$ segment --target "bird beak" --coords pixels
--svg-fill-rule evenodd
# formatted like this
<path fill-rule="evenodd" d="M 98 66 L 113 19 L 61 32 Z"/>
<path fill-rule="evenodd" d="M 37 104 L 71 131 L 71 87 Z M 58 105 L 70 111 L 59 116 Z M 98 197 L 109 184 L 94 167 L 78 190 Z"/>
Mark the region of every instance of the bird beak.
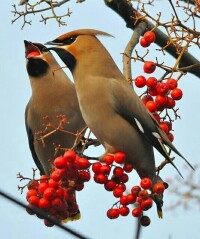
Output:
<path fill-rule="evenodd" d="M 26 52 L 25 50 L 25 56 L 27 59 L 33 56 L 37 56 L 42 54 L 41 53 L 38 47 L 36 46 L 31 42 L 24 40 L 25 48 Z"/>
<path fill-rule="evenodd" d="M 62 46 L 63 44 L 64 43 L 53 42 L 55 41 L 50 41 L 48 42 L 47 42 L 43 45 L 51 45 Z"/>

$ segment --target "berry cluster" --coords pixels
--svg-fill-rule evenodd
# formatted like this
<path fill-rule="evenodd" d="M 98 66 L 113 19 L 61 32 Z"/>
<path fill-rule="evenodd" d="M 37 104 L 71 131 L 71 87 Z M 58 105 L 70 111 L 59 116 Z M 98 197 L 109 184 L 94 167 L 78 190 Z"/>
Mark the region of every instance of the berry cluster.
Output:
<path fill-rule="evenodd" d="M 94 174 L 94 181 L 99 184 L 103 184 L 106 191 L 112 192 L 114 197 L 119 200 L 113 205 L 120 205 L 116 208 L 112 208 L 107 211 L 107 218 L 114 219 L 120 216 L 127 216 L 130 211 L 128 205 L 137 205 L 132 211 L 132 216 L 140 218 L 141 225 L 146 226 L 150 224 L 150 220 L 147 216 L 143 216 L 143 211 L 146 211 L 151 208 L 153 203 L 152 196 L 154 194 L 163 194 L 165 188 L 164 187 L 163 183 L 157 183 L 153 185 L 149 178 L 143 178 L 141 181 L 140 186 L 133 186 L 130 193 L 126 193 L 126 184 L 129 179 L 128 173 L 132 172 L 133 168 L 133 164 L 125 162 L 126 156 L 124 152 L 117 152 L 114 154 L 106 154 L 103 159 L 103 162 L 90 163 L 87 158 L 78 156 L 74 151 L 68 150 L 61 156 L 55 158 L 53 165 L 53 170 L 50 175 L 42 175 L 39 180 L 33 180 L 29 182 L 26 198 L 29 203 L 27 208 L 27 212 L 32 215 L 35 214 L 32 209 L 35 208 L 42 210 L 50 217 L 59 222 L 78 219 L 80 217 L 78 205 L 76 201 L 75 192 L 84 189 L 84 183 L 89 181 L 91 177 L 89 169 L 91 167 Z M 47 219 L 44 220 L 45 225 L 49 227 L 55 225 Z M 41 218 L 38 214 L 37 216 Z"/>
<path fill-rule="evenodd" d="M 148 190 L 152 190 L 154 194 L 160 194 L 162 195 L 165 189 L 164 184 L 161 182 L 155 183 L 152 189 L 152 183 L 150 179 L 148 178 L 143 178 L 140 183 L 140 186 L 133 186 L 131 190 L 131 193 L 127 195 L 122 195 L 119 202 L 121 207 L 117 208 L 112 208 L 107 211 L 107 217 L 111 219 L 115 219 L 119 217 L 119 215 L 123 216 L 127 216 L 129 214 L 130 210 L 128 206 L 128 205 L 135 204 L 135 208 L 132 211 L 132 216 L 135 217 L 140 218 L 140 222 L 142 226 L 148 226 L 150 223 L 150 218 L 147 216 L 143 216 L 143 212 L 148 210 L 152 207 L 153 203 L 152 196 L 151 192 Z"/>
<path fill-rule="evenodd" d="M 132 211 L 132 216 L 140 218 L 141 225 L 146 226 L 150 225 L 150 220 L 147 216 L 143 216 L 143 211 L 146 211 L 151 208 L 153 204 L 152 195 L 151 190 L 155 194 L 163 194 L 165 188 L 163 183 L 159 182 L 153 185 L 149 178 L 143 178 L 141 181 L 140 186 L 133 186 L 130 193 L 126 194 L 126 183 L 128 182 L 129 178 L 127 173 L 130 173 L 133 169 L 133 165 L 129 163 L 124 163 L 126 156 L 123 152 L 118 152 L 113 155 L 109 154 L 105 155 L 102 163 L 98 162 L 92 164 L 92 170 L 94 173 L 94 180 L 96 183 L 103 184 L 106 190 L 112 192 L 114 197 L 119 199 L 119 201 L 113 205 L 120 205 L 116 208 L 112 208 L 107 211 L 107 217 L 111 219 L 115 219 L 120 216 L 127 216 L 130 211 L 128 205 L 136 204 L 137 205 Z M 115 167 L 114 168 L 111 175 L 111 167 Z M 114 165 L 114 163 L 119 164 L 119 166 Z M 120 164 L 124 164 L 122 168 Z"/>
<path fill-rule="evenodd" d="M 69 150 L 62 156 L 57 157 L 54 161 L 54 169 L 50 176 L 46 175 L 42 175 L 40 179 L 31 181 L 28 186 L 28 190 L 26 198 L 29 203 L 27 210 L 29 214 L 35 214 L 31 210 L 32 207 L 35 207 L 46 212 L 48 216 L 52 217 L 58 222 L 77 219 L 79 218 L 79 208 L 77 204 L 75 195 L 75 191 L 81 191 L 84 187 L 84 183 L 90 180 L 90 173 L 87 169 L 91 166 L 89 162 L 86 158 L 82 158 L 76 155 L 74 151 Z M 45 219 L 44 222 L 46 226 L 54 226 L 51 222 Z"/>
<path fill-rule="evenodd" d="M 152 113 L 154 117 L 160 125 L 160 126 L 168 136 L 172 142 L 174 138 L 171 132 L 172 128 L 172 122 L 165 121 L 161 120 L 160 113 L 165 109 L 172 109 L 176 106 L 176 101 L 181 99 L 182 97 L 182 90 L 178 88 L 177 89 L 178 84 L 176 80 L 172 78 L 166 80 L 166 82 L 160 82 L 154 77 L 150 77 L 147 79 L 143 76 L 138 76 L 135 81 L 135 85 L 140 88 L 147 86 L 147 90 L 145 94 L 143 95 L 141 99 L 142 101 L 150 112 Z"/>
<path fill-rule="evenodd" d="M 175 105 L 176 105 L 176 101 L 181 99 L 183 95 L 182 90 L 178 87 L 178 83 L 176 79 L 170 78 L 162 80 L 159 80 L 152 76 L 147 78 L 141 74 L 140 76 L 136 77 L 135 81 L 135 86 L 139 88 L 147 87 L 146 91 L 142 96 L 142 101 L 150 112 L 152 113 L 154 117 L 160 125 L 160 126 L 169 137 L 170 141 L 174 141 L 174 135 L 170 132 L 172 129 L 172 121 L 170 118 L 170 122 L 161 119 L 160 115 L 165 109 L 169 110 L 170 109 L 174 109 Z M 151 43 L 155 41 L 155 35 L 152 31 L 147 31 L 141 39 L 140 44 L 144 47 L 148 47 Z M 154 72 L 156 68 L 156 64 L 151 61 L 146 61 L 143 66 L 144 73 L 150 74 Z"/>

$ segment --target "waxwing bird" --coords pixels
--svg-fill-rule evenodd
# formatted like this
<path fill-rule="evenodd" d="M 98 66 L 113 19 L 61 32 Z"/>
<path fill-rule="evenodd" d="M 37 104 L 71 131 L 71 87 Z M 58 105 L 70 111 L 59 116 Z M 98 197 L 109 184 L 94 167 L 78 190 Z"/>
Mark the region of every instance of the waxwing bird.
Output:
<path fill-rule="evenodd" d="M 27 105 L 25 113 L 25 120 L 29 143 L 29 146 L 34 160 L 41 174 L 50 174 L 52 167 L 52 163 L 55 157 L 55 146 L 60 145 L 61 148 L 70 148 L 73 146 L 76 136 L 65 132 L 57 131 L 44 139 L 45 146 L 40 142 L 35 143 L 35 133 L 41 129 L 44 122 L 43 117 L 46 115 L 53 126 L 57 127 L 59 123 L 58 115 L 65 115 L 69 123 L 62 126 L 64 130 L 71 132 L 75 134 L 84 129 L 85 124 L 80 111 L 74 84 L 70 80 L 55 59 L 51 52 L 47 50 L 47 48 L 41 44 L 37 43 L 31 43 L 27 41 L 23 41 L 25 42 L 27 65 L 27 70 L 30 80 L 32 91 L 32 95 Z M 68 221 L 75 220 L 80 218 L 80 213 L 79 211 L 75 214 L 71 215 L 68 219 Z M 58 155 L 64 151 L 57 151 Z M 49 131 L 44 132 L 49 134 Z"/>
<path fill-rule="evenodd" d="M 71 148 L 73 145 L 76 137 L 72 134 L 63 133 L 59 131 L 46 138 L 44 142 L 45 146 L 40 142 L 34 143 L 35 139 L 34 134 L 39 131 L 40 131 L 44 122 L 43 117 L 48 116 L 51 124 L 57 127 L 59 123 L 58 115 L 65 115 L 69 123 L 63 126 L 63 129 L 73 133 L 79 132 L 85 127 L 85 123 L 82 117 L 79 107 L 74 84 L 70 80 L 47 48 L 41 44 L 37 43 L 31 43 L 27 41 L 24 41 L 25 43 L 27 64 L 27 70 L 30 80 L 32 91 L 32 95 L 27 105 L 25 115 L 25 120 L 29 143 L 30 149 L 34 160 L 41 174 L 50 174 L 52 162 L 55 156 L 55 151 L 54 147 L 59 145 L 63 148 Z"/>
<path fill-rule="evenodd" d="M 71 71 L 73 75 L 79 103 L 82 114 L 85 121 L 88 126 L 95 135 L 101 144 L 105 147 L 106 153 L 114 153 L 118 151 L 122 151 L 126 153 L 127 161 L 132 163 L 135 169 L 141 178 L 145 177 L 149 177 L 154 183 L 161 179 L 156 176 L 155 162 L 153 148 L 154 147 L 178 170 L 172 161 L 164 146 L 167 146 L 181 157 L 192 167 L 189 163 L 179 152 L 170 141 L 164 132 L 151 114 L 146 108 L 118 68 L 111 56 L 96 36 L 99 35 L 110 36 L 108 33 L 90 29 L 77 30 L 61 35 L 54 40 L 46 43 L 54 46 L 50 48 L 56 52 Z"/>

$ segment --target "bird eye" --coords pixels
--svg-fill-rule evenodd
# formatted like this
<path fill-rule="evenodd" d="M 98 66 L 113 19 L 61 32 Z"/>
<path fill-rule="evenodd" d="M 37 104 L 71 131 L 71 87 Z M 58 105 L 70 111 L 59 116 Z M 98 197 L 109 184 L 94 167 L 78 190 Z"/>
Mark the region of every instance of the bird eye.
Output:
<path fill-rule="evenodd" d="M 72 44 L 75 40 L 76 40 L 77 36 L 72 36 L 68 38 L 67 38 L 62 41 L 63 44 L 68 45 Z"/>

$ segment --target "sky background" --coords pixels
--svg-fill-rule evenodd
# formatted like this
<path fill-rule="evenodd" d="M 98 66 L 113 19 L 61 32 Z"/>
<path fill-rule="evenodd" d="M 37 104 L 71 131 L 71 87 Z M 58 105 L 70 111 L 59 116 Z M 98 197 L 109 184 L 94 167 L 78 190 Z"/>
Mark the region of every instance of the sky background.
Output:
<path fill-rule="evenodd" d="M 6 192 L 25 202 L 25 194 L 21 195 L 17 188 L 19 182 L 15 175 L 19 172 L 26 176 L 31 176 L 32 172 L 31 168 L 35 167 L 29 150 L 24 121 L 24 111 L 31 94 L 31 90 L 25 65 L 24 40 L 45 43 L 68 31 L 81 28 L 92 28 L 105 31 L 115 36 L 115 38 L 100 38 L 101 42 L 105 45 L 122 71 L 122 53 L 131 35 L 132 31 L 126 28 L 124 21 L 111 10 L 104 5 L 104 1 L 88 0 L 81 4 L 76 4 L 74 0 L 64 5 L 65 9 L 69 8 L 73 12 L 70 18 L 66 18 L 67 26 L 59 27 L 53 19 L 45 25 L 38 22 L 38 17 L 30 17 L 33 22 L 32 26 L 27 26 L 21 31 L 22 19 L 11 25 L 13 17 L 11 4 L 18 4 L 17 1 L 7 0 L 0 9 L 0 30 L 1 34 L 0 41 L 1 58 L 0 65 L 0 82 L 1 86 L 0 101 L 0 132 L 1 136 L 0 145 L 1 159 L 0 188 Z M 106 216 L 106 212 L 115 202 L 114 197 L 101 186 L 90 181 L 82 192 L 78 193 L 77 198 L 82 215 L 81 220 L 66 225 L 91 238 L 96 239 L 120 238 L 132 239 L 135 229 L 135 219 L 130 215 L 124 218 L 120 217 L 116 220 L 109 220 Z M 199 95 L 200 81 L 196 76 L 189 74 L 179 82 L 185 96 L 178 104 L 182 119 L 174 123 L 175 139 L 174 143 L 181 153 L 194 165 L 199 163 L 200 133 Z M 199 206 L 191 204 L 191 209 L 186 211 L 182 207 L 172 211 L 167 210 L 173 198 L 168 189 L 165 195 L 164 216 L 162 220 L 158 219 L 155 208 L 147 212 L 153 222 L 149 227 L 142 230 L 141 239 L 168 239 L 179 238 L 183 239 L 194 238 L 199 238 L 199 223 L 200 219 Z M 45 227 L 42 220 L 28 214 L 22 209 L 0 197 L 0 227 L 1 237 L 11 239 L 19 238 L 24 239 L 46 238 L 50 239 L 61 238 L 74 238 L 56 227 L 50 228 Z M 165 15 L 169 20 L 171 15 L 168 1 L 157 1 L 154 8 L 150 7 L 150 11 L 154 14 L 164 10 Z M 163 179 L 174 178 L 177 173 L 169 164 L 162 172 Z M 142 64 L 133 64 L 133 77 L 142 74 Z M 188 170 L 184 169 L 185 162 L 177 157 L 176 164 L 186 177 Z M 195 57 L 199 58 L 199 50 L 196 46 L 189 49 Z M 152 46 L 151 51 L 151 60 L 160 55 Z M 99 155 L 103 149 L 94 149 L 87 153 L 93 155 Z M 137 177 L 134 173 L 131 179 L 131 186 L 139 182 Z M 171 64 L 174 60 L 169 56 L 164 62 Z M 162 157 L 156 153 L 157 163 L 161 162 Z M 195 170 L 196 179 L 199 179 L 199 170 Z M 200 31 L 200 25 L 198 21 L 196 30 Z M 155 76 L 160 77 L 160 72 L 156 71 Z M 138 46 L 138 50 L 142 53 L 143 49 Z"/>

